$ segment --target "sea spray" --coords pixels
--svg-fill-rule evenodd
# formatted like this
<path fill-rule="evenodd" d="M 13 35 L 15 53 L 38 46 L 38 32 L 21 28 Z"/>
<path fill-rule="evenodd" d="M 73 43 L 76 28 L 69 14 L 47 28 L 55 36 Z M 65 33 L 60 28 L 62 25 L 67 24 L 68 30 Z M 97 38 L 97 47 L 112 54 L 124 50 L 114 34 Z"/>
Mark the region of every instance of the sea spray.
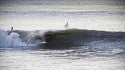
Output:
<path fill-rule="evenodd" d="M 44 41 L 45 43 L 44 37 L 43 36 L 45 31 L 22 31 L 18 30 L 12 31 L 7 31 L 1 30 L 0 33 L 0 46 L 3 47 L 7 47 L 5 48 L 10 47 L 8 48 L 12 47 L 11 48 L 13 47 L 18 48 L 24 47 L 28 47 L 31 46 L 29 47 L 33 46 L 31 47 L 36 46 L 41 46 Z"/>
<path fill-rule="evenodd" d="M 39 31 L 33 31 L 29 32 L 25 38 L 26 41 L 24 42 L 32 44 L 30 43 L 32 43 L 36 45 L 41 45 L 44 41 L 45 43 L 44 34 L 46 31 L 41 31 L 37 30 Z"/>
<path fill-rule="evenodd" d="M 7 35 L 6 39 L 5 43 L 6 41 L 6 46 L 18 47 L 19 46 L 26 46 L 28 45 L 24 42 L 22 40 L 20 37 L 21 36 L 17 33 L 13 32 L 11 33 L 9 34 L 11 35 Z"/>

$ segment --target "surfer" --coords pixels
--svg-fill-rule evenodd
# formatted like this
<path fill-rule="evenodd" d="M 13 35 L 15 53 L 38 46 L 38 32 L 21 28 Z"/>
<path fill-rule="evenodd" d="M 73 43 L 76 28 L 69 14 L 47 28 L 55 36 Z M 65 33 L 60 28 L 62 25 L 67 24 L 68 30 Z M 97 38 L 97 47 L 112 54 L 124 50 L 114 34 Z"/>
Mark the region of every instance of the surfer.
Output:
<path fill-rule="evenodd" d="M 8 33 L 9 36 L 13 31 L 13 27 L 11 27 L 11 29 Z"/>
<path fill-rule="evenodd" d="M 64 27 L 66 30 L 69 26 L 68 21 L 64 26 Z"/>
<path fill-rule="evenodd" d="M 13 31 L 13 27 L 11 27 L 11 31 Z"/>

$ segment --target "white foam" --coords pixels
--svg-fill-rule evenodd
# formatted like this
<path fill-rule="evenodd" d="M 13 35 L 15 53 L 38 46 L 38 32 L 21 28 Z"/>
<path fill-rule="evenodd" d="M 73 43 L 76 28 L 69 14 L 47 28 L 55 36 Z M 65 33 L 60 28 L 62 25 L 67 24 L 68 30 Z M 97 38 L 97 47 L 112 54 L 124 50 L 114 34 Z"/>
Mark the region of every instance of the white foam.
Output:
<path fill-rule="evenodd" d="M 46 43 L 43 37 L 43 36 L 46 31 L 36 31 L 26 32 L 26 35 L 25 36 L 21 36 L 20 33 L 16 32 L 11 32 L 9 35 L 7 31 L 1 30 L 0 31 L 0 46 L 5 47 L 19 47 L 23 46 L 21 47 L 26 46 L 37 46 L 41 44 Z M 40 36 L 41 39 L 36 39 L 37 36 Z M 23 33 L 22 31 L 21 33 Z M 24 39 L 26 40 L 23 40 Z"/>
<path fill-rule="evenodd" d="M 17 47 L 18 46 L 26 46 L 28 45 L 24 42 L 22 40 L 20 37 L 21 36 L 17 33 L 12 32 L 12 33 L 9 34 L 11 35 L 7 35 L 6 40 L 6 45 L 9 46 Z"/>

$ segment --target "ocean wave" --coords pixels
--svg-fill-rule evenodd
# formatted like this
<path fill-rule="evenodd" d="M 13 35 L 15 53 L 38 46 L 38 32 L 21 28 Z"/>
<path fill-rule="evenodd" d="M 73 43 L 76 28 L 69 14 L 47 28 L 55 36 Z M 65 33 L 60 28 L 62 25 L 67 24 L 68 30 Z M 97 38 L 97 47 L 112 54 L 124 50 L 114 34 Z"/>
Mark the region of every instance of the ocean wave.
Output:
<path fill-rule="evenodd" d="M 94 47 L 92 46 L 105 47 L 112 47 L 110 46 L 119 47 L 123 47 L 125 45 L 124 41 L 125 43 L 125 33 L 123 32 L 110 32 L 102 31 L 86 30 L 70 29 L 68 30 L 63 30 L 52 32 L 51 31 L 46 33 L 45 36 L 46 34 L 47 47 L 44 48 L 69 48 L 74 47 L 79 48 L 80 45 L 80 47 L 83 46 L 90 46 Z"/>
<path fill-rule="evenodd" d="M 39 30 L 35 31 L 23 31 L 19 30 L 7 31 L 0 31 L 1 35 L 0 33 L 0 46 L 6 47 L 4 46 L 10 46 L 14 47 L 15 45 L 15 47 L 22 46 L 28 47 L 29 46 L 38 46 L 44 49 L 84 49 L 82 50 L 90 52 L 97 51 L 105 51 L 117 48 L 124 48 L 125 44 L 125 32 L 110 32 L 102 31 L 88 30 L 72 29 L 69 29 L 65 30 L 56 30 L 52 31 L 50 30 L 46 31 L 48 30 L 42 31 Z"/>

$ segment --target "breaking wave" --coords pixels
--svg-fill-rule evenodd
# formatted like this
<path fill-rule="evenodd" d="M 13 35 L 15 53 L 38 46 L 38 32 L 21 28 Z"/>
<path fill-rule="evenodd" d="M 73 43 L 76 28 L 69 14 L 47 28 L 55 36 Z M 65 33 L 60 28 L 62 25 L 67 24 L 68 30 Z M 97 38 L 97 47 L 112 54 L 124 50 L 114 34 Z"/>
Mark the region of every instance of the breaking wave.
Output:
<path fill-rule="evenodd" d="M 22 31 L 18 30 L 12 31 L 7 31 L 1 30 L 0 33 L 0 46 L 3 48 L 22 48 L 26 47 L 24 48 L 30 47 L 34 47 L 42 45 L 40 44 L 44 42 L 43 36 L 44 32 L 42 31 Z"/>
<path fill-rule="evenodd" d="M 22 31 L 18 30 L 8 31 L 1 30 L 0 33 L 0 46 L 3 48 L 25 48 L 29 47 L 31 48 L 35 47 L 36 48 L 51 49 L 73 49 L 82 50 L 83 54 L 85 52 L 98 52 L 102 54 L 113 54 L 120 53 L 120 54 L 125 52 L 125 32 L 109 32 L 103 31 L 85 30 L 73 29 L 69 29 L 67 30 L 60 30 L 52 31 L 48 30 L 44 31 L 36 30 L 38 31 Z M 98 55 L 100 55 L 99 53 Z"/>

